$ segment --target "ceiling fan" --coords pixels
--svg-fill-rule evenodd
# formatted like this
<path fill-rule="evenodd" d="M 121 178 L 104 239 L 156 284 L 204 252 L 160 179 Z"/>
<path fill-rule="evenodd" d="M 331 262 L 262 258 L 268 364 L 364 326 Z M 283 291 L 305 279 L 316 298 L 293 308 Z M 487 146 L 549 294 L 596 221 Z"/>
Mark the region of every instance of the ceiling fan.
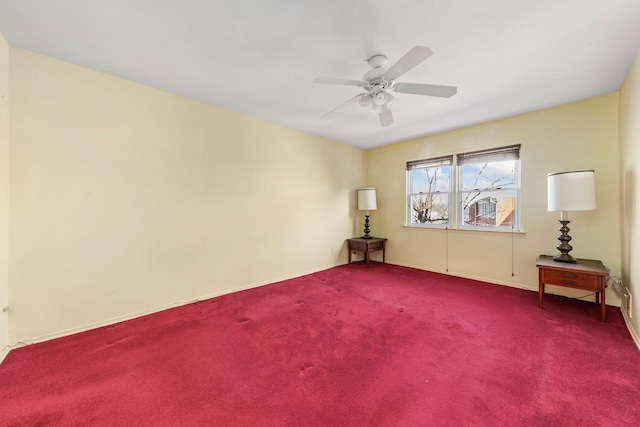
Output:
<path fill-rule="evenodd" d="M 457 87 L 451 86 L 411 83 L 394 83 L 395 80 L 428 58 L 433 54 L 430 48 L 423 46 L 415 46 L 399 60 L 389 68 L 385 68 L 387 57 L 383 55 L 376 55 L 365 61 L 373 68 L 366 73 L 361 80 L 352 80 L 336 78 L 320 77 L 314 79 L 314 83 L 344 85 L 362 87 L 366 92 L 359 94 L 327 113 L 321 118 L 326 118 L 341 108 L 357 102 L 363 107 L 378 113 L 381 126 L 389 126 L 394 122 L 391 108 L 395 103 L 397 98 L 390 94 L 389 90 L 400 93 L 449 98 L 457 93 Z"/>

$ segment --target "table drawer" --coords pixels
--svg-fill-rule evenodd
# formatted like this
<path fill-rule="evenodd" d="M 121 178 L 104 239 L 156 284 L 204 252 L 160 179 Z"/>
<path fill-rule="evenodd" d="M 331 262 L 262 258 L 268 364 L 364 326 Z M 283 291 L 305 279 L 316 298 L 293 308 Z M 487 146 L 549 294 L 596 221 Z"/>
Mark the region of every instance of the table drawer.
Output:
<path fill-rule="evenodd" d="M 382 241 L 377 241 L 379 242 L 370 243 L 369 246 L 369 250 L 371 251 L 381 249 L 384 247 L 384 242 Z"/>
<path fill-rule="evenodd" d="M 367 244 L 366 242 L 354 241 L 349 241 L 349 248 L 350 250 L 366 252 Z"/>
<path fill-rule="evenodd" d="M 543 282 L 546 284 L 563 286 L 594 291 L 598 291 L 598 275 L 579 272 L 559 271 L 555 270 L 543 269 Z"/>

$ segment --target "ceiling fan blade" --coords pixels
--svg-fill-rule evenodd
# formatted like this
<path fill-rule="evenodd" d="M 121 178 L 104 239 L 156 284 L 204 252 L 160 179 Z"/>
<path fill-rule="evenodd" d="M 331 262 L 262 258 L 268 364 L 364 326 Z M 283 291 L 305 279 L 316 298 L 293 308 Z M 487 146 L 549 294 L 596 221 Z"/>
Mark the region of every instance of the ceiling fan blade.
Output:
<path fill-rule="evenodd" d="M 314 83 L 327 84 L 345 85 L 352 86 L 357 86 L 361 87 L 369 83 L 363 81 L 356 80 L 352 80 L 337 78 L 323 77 L 319 77 L 313 80 Z"/>
<path fill-rule="evenodd" d="M 405 83 L 398 83 L 392 87 L 392 90 L 399 93 L 403 93 L 438 97 L 449 98 L 457 93 L 457 87 L 453 86 L 433 85 L 427 84 Z"/>
<path fill-rule="evenodd" d="M 390 109 L 389 108 L 388 109 L 386 104 L 382 106 L 382 110 L 379 114 L 379 117 L 381 126 L 385 127 L 390 125 L 394 122 L 392 113 Z"/>
<path fill-rule="evenodd" d="M 359 94 L 351 98 L 342 104 L 325 114 L 320 118 L 325 119 L 332 115 L 338 110 L 344 107 L 358 102 L 363 95 L 365 95 L 364 92 L 363 94 Z"/>
<path fill-rule="evenodd" d="M 430 48 L 423 46 L 415 46 L 399 60 L 387 70 L 384 76 L 390 80 L 394 80 L 407 72 L 434 54 Z"/>

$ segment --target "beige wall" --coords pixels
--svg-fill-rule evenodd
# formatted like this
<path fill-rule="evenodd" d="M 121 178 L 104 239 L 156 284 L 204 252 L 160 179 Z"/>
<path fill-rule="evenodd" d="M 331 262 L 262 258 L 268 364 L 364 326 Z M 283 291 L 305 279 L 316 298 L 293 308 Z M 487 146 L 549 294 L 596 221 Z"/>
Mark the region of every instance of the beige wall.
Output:
<path fill-rule="evenodd" d="M 9 45 L 0 33 L 0 310 L 8 305 L 8 294 L 9 290 L 8 271 L 9 227 L 9 105 Z M 5 352 L 8 341 L 8 313 L 0 311 L 0 361 Z"/>
<path fill-rule="evenodd" d="M 620 275 L 620 250 L 617 110 L 618 93 L 606 95 L 444 133 L 386 146 L 368 151 L 369 184 L 378 188 L 378 209 L 372 214 L 373 234 L 389 238 L 387 256 L 388 262 L 424 269 L 520 287 L 537 289 L 536 257 L 540 254 L 556 254 L 559 213 L 546 211 L 546 175 L 551 172 L 585 169 L 596 169 L 597 211 L 570 212 L 573 257 L 601 259 L 615 274 Z M 506 145 L 522 143 L 522 234 L 458 230 L 404 228 L 405 221 L 406 161 Z M 563 288 L 549 287 L 552 293 L 575 296 L 575 291 Z M 616 294 L 608 289 L 607 303 L 620 305 Z M 536 299 L 532 293 L 532 305 Z"/>
<path fill-rule="evenodd" d="M 365 156 L 363 150 L 302 133 L 16 48 L 11 48 L 11 171 L 10 192 L 12 207 L 9 284 L 13 309 L 10 319 L 10 342 L 37 339 L 105 323 L 183 302 L 238 290 L 346 263 L 344 239 L 356 233 L 355 189 L 365 184 Z"/>
<path fill-rule="evenodd" d="M 637 340 L 640 335 L 640 312 L 637 299 L 640 295 L 640 211 L 636 202 L 640 197 L 640 186 L 637 179 L 640 174 L 640 51 L 638 51 L 633 64 L 625 80 L 620 92 L 620 154 L 622 198 L 622 274 L 623 282 L 630 290 L 635 299 L 631 309 L 631 325 Z"/>

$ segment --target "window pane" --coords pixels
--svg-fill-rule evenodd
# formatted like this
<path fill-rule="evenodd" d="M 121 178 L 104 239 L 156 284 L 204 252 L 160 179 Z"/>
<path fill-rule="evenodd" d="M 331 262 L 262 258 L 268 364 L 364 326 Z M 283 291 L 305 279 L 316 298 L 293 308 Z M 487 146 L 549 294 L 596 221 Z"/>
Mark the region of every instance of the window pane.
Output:
<path fill-rule="evenodd" d="M 461 191 L 500 189 L 512 189 L 516 188 L 516 181 L 515 170 L 516 160 L 509 160 L 505 161 L 466 164 L 460 167 L 461 171 L 460 187 Z"/>
<path fill-rule="evenodd" d="M 463 225 L 473 226 L 500 227 L 511 228 L 515 226 L 516 214 L 516 194 L 515 190 L 508 190 L 504 191 L 484 191 L 462 192 L 460 193 L 462 208 L 462 215 Z"/>
<path fill-rule="evenodd" d="M 412 170 L 410 173 L 411 186 L 410 193 L 422 193 L 445 192 L 450 192 L 450 178 L 451 166 L 442 166 L 440 167 L 428 168 Z"/>
<path fill-rule="evenodd" d="M 446 225 L 449 221 L 449 194 L 437 193 L 439 194 L 419 195 L 412 195 L 410 198 L 411 220 L 411 224 L 441 224 Z"/>

